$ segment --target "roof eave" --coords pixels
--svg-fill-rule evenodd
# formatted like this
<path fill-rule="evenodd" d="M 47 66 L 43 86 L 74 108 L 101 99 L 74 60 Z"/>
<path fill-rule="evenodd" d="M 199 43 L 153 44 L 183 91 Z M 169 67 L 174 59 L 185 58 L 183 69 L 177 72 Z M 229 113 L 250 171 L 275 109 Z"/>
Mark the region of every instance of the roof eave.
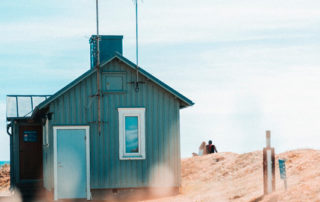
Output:
<path fill-rule="evenodd" d="M 87 71 L 74 80 L 66 86 L 61 89 L 53 95 L 46 100 L 39 104 L 35 109 L 32 114 L 33 117 L 34 115 L 34 113 L 44 108 L 48 105 L 58 97 L 67 91 L 92 74 L 97 70 L 95 68 Z"/>
<path fill-rule="evenodd" d="M 180 109 L 194 105 L 194 103 L 189 99 L 184 96 L 169 86 L 146 71 L 139 66 L 140 73 L 160 86 L 168 91 L 176 97 L 180 99 L 186 106 L 179 107 L 182 108 Z M 115 58 L 117 58 L 133 68 L 137 67 L 136 66 L 136 65 L 126 58 L 119 53 L 116 53 L 116 55 L 104 64 L 108 63 L 109 62 Z"/>
<path fill-rule="evenodd" d="M 38 112 L 39 111 L 47 106 L 57 98 L 64 93 L 92 74 L 96 71 L 96 68 L 93 68 L 84 73 L 66 86 L 44 101 L 37 106 L 34 110 L 31 116 L 32 118 L 35 117 Z M 146 71 L 140 67 L 139 66 L 140 72 L 140 73 L 146 77 L 172 94 L 179 99 L 185 104 L 180 106 L 181 109 L 189 106 L 191 106 L 195 104 L 189 99 L 184 96 L 169 86 Z M 103 66 L 109 63 L 116 58 L 120 60 L 128 65 L 134 69 L 136 66 L 135 64 L 117 52 L 115 52 L 115 55 L 107 61 L 100 65 Z"/>
<path fill-rule="evenodd" d="M 9 122 L 17 120 L 24 120 L 33 119 L 30 117 L 7 117 L 7 122 Z"/>

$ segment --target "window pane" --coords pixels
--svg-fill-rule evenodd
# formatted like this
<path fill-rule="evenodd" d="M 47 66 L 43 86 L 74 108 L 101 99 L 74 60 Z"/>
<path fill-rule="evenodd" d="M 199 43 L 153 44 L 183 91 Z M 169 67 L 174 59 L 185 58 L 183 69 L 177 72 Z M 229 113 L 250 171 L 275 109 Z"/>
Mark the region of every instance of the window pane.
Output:
<path fill-rule="evenodd" d="M 18 97 L 18 103 L 19 117 L 21 117 L 30 116 L 32 111 L 31 106 L 31 97 Z"/>
<path fill-rule="evenodd" d="M 122 76 L 110 76 L 106 78 L 107 91 L 108 90 L 123 90 L 123 83 Z"/>
<path fill-rule="evenodd" d="M 34 97 L 32 98 L 33 100 L 33 109 L 46 99 L 46 97 Z"/>
<path fill-rule="evenodd" d="M 126 116 L 125 119 L 125 147 L 126 153 L 137 153 L 139 152 L 138 139 L 138 117 L 136 116 Z"/>
<path fill-rule="evenodd" d="M 16 101 L 16 97 L 7 97 L 7 105 L 6 103 L 7 109 L 7 117 L 17 117 Z"/>

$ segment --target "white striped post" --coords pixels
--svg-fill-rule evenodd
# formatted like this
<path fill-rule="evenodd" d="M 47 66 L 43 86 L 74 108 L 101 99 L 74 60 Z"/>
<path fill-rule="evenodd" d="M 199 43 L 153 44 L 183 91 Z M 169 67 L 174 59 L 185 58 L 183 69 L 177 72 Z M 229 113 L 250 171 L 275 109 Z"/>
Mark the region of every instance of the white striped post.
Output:
<path fill-rule="evenodd" d="M 266 131 L 266 146 L 263 150 L 263 168 L 264 190 L 264 194 L 269 194 L 275 191 L 275 155 L 274 148 L 271 147 L 271 136 L 270 131 Z"/>

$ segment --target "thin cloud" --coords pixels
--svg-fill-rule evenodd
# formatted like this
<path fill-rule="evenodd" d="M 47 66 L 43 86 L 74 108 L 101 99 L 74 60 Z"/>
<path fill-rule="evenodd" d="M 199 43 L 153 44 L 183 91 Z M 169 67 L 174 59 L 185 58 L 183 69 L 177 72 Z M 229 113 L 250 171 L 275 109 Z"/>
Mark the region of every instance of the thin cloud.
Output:
<path fill-rule="evenodd" d="M 146 1 L 140 5 L 139 22 L 141 65 L 156 76 L 194 101 L 196 106 L 181 110 L 181 138 L 182 156 L 190 156 L 192 151 L 198 151 L 197 141 L 213 139 L 220 151 L 244 152 L 262 148 L 264 144 L 264 131 L 268 129 L 272 130 L 272 140 L 278 151 L 301 147 L 309 147 L 320 148 L 316 144 L 320 129 L 317 125 L 317 118 L 320 111 L 320 100 L 318 93 L 320 89 L 319 76 L 319 28 L 320 16 L 318 12 L 320 1 L 278 1 L 274 0 L 266 1 L 247 0 L 243 1 L 193 0 L 165 1 Z M 20 18 L 6 18 L 7 14 L 2 14 L 4 21 L 0 22 L 1 64 L 1 83 L 0 95 L 4 98 L 6 93 L 36 92 L 54 93 L 89 68 L 89 54 L 88 37 L 95 32 L 95 8 L 94 1 L 84 0 L 60 1 L 42 3 L 40 8 L 52 8 L 50 15 L 35 14 L 24 19 L 23 12 Z M 131 0 L 126 1 L 100 1 L 100 34 L 124 34 L 124 48 L 125 56 L 133 57 L 135 41 L 134 7 Z M 0 116 L 5 117 L 5 111 L 0 111 Z M 5 119 L 1 125 L 4 132 Z"/>

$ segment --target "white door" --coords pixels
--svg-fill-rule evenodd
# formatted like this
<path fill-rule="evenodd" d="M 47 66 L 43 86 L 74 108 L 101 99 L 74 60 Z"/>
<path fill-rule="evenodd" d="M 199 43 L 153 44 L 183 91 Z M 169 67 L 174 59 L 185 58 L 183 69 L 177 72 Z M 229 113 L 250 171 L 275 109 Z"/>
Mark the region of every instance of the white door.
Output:
<path fill-rule="evenodd" d="M 90 186 L 88 189 L 89 180 L 88 175 L 88 166 L 89 164 L 87 159 L 89 155 L 87 155 L 88 137 L 88 127 L 80 126 L 65 126 L 61 127 L 54 127 L 55 143 L 55 199 L 63 199 L 90 198 Z"/>

